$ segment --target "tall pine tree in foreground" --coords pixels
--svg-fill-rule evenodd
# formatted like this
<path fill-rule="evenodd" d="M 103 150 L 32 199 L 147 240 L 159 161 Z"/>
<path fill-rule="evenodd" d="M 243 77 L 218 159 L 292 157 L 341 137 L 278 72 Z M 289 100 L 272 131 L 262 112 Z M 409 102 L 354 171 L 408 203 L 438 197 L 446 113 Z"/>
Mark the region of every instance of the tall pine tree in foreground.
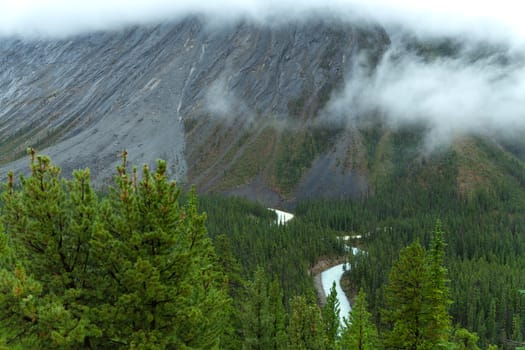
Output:
<path fill-rule="evenodd" d="M 451 319 L 448 310 L 451 303 L 448 286 L 448 273 L 444 264 L 445 254 L 445 244 L 440 220 L 436 223 L 429 251 L 425 252 L 424 248 L 417 241 L 401 251 L 399 259 L 393 265 L 386 290 L 387 308 L 384 312 L 385 319 L 390 322 L 391 330 L 385 335 L 385 344 L 387 348 L 400 349 L 446 349 L 465 348 L 467 343 L 469 348 L 476 348 L 477 336 L 462 328 L 452 330 Z"/>
<path fill-rule="evenodd" d="M 107 274 L 102 288 L 108 297 L 99 309 L 99 318 L 106 321 L 104 328 L 111 340 L 130 346 L 193 348 L 212 348 L 218 346 L 218 340 L 224 330 L 228 300 L 226 292 L 226 280 L 217 265 L 217 260 L 205 227 L 205 214 L 198 214 L 195 194 L 191 192 L 185 206 L 179 206 L 180 191 L 175 184 L 167 179 L 165 161 L 158 161 L 156 172 L 152 173 L 146 165 L 143 169 L 142 179 L 138 181 L 135 169 L 129 174 L 124 153 L 122 163 L 117 170 L 116 187 L 101 205 L 101 217 L 105 229 L 96 238 L 95 254 L 99 256 L 98 267 Z"/>
<path fill-rule="evenodd" d="M 30 177 L 21 177 L 19 186 L 15 184 L 14 174 L 10 173 L 2 195 L 4 205 L 2 220 L 8 244 L 5 251 L 10 255 L 10 259 L 2 261 L 0 283 L 0 324 L 6 345 L 10 347 L 33 348 L 81 348 L 90 346 L 90 339 L 101 336 L 102 332 L 90 312 L 97 306 L 96 291 L 98 271 L 94 270 L 93 261 L 97 258 L 90 254 L 90 242 L 94 232 L 101 227 L 97 217 L 97 199 L 90 186 L 88 170 L 74 172 L 72 181 L 60 179 L 60 169 L 52 164 L 49 158 L 37 155 L 31 150 Z"/>
<path fill-rule="evenodd" d="M 113 349 L 216 348 L 225 329 L 229 302 L 224 276 L 216 266 L 216 257 L 204 225 L 205 216 L 197 211 L 195 195 L 191 193 L 185 206 L 179 204 L 179 189 L 166 177 L 166 164 L 160 160 L 153 174 L 146 166 L 139 182 L 135 171 L 128 173 L 125 152 L 116 177 L 116 186 L 101 204 L 90 187 L 88 170 L 75 172 L 72 181 L 60 178 L 60 169 L 52 164 L 48 157 L 38 156 L 31 152 L 31 175 L 16 184 L 12 173 L 4 189 L 2 221 L 5 233 L 0 270 L 0 327 L 4 344 L 10 348 L 53 349 Z"/>

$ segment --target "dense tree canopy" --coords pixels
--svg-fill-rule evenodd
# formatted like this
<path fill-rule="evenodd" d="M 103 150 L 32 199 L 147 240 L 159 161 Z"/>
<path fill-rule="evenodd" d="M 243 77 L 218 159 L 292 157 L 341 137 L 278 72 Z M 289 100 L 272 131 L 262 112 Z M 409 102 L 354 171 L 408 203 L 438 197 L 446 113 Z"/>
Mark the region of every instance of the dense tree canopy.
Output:
<path fill-rule="evenodd" d="M 361 289 L 355 300 L 348 318 L 345 318 L 345 326 L 341 336 L 341 350 L 377 350 L 382 348 L 382 344 L 380 344 L 377 329 L 375 325 L 371 320 L 371 314 L 367 311 L 366 293 Z"/>
<path fill-rule="evenodd" d="M 219 346 L 219 340 L 226 327 L 225 314 L 229 301 L 225 289 L 225 278 L 217 267 L 217 259 L 204 225 L 205 216 L 197 212 L 195 195 L 191 193 L 186 204 L 179 205 L 180 190 L 166 177 L 166 164 L 160 160 L 154 173 L 145 166 L 140 182 L 135 171 L 128 173 L 125 153 L 116 177 L 116 185 L 105 200 L 100 201 L 90 186 L 88 170 L 74 172 L 71 181 L 60 177 L 60 169 L 52 164 L 49 158 L 31 153 L 31 174 L 16 184 L 12 173 L 3 193 L 4 208 L 2 218 L 6 236 L 3 248 L 0 293 L 0 320 L 5 344 L 12 347 L 31 348 L 75 348 L 112 349 L 121 347 L 142 349 L 165 348 L 211 348 Z"/>
<path fill-rule="evenodd" d="M 242 199 L 205 196 L 196 197 L 194 192 L 184 193 L 167 178 L 165 162 L 159 161 L 155 170 L 130 171 L 124 156 L 113 185 L 107 193 L 95 193 L 91 187 L 89 169 L 76 171 L 71 178 L 64 178 L 48 158 L 31 153 L 30 174 L 17 181 L 12 173 L 3 188 L 1 221 L 5 232 L 0 238 L 0 347 L 19 349 L 110 349 L 119 348 L 158 349 L 225 348 L 319 349 L 378 348 L 435 348 L 468 349 L 487 348 L 489 343 L 518 344 L 523 338 L 525 317 L 518 289 L 523 289 L 525 264 L 522 254 L 525 244 L 519 228 L 524 226 L 517 201 L 500 202 L 491 194 L 480 193 L 466 201 L 450 190 L 445 180 L 453 178 L 444 165 L 438 182 L 429 182 L 423 191 L 416 182 L 384 188 L 374 196 L 352 201 L 300 203 L 295 219 L 286 225 L 276 225 L 274 214 L 262 206 Z M 320 257 L 345 255 L 343 235 L 361 235 L 352 242 L 364 248 L 352 258 L 352 269 L 345 275 L 350 283 L 350 294 L 356 295 L 353 312 L 337 333 L 337 303 L 331 295 L 323 308 L 318 305 L 311 276 L 312 268 Z M 446 232 L 436 219 L 442 217 Z M 204 208 L 208 216 L 200 213 L 198 207 Z"/>
<path fill-rule="evenodd" d="M 463 174 L 457 170 L 470 171 L 469 164 L 464 164 L 465 159 L 452 150 L 407 163 L 406 156 L 413 147 L 401 147 L 395 150 L 394 159 L 389 177 L 378 177 L 371 192 L 362 198 L 342 200 L 316 200 L 300 203 L 296 209 L 296 218 L 337 232 L 341 235 L 362 236 L 352 241 L 367 250 L 353 257 L 352 271 L 345 275 L 354 294 L 362 287 L 366 293 L 373 320 L 382 335 L 386 329 L 381 310 L 386 308 L 384 292 L 393 263 L 398 258 L 400 250 L 417 240 L 425 247 L 432 249 L 431 243 L 437 218 L 441 218 L 444 238 L 447 243 L 444 249 L 443 265 L 448 269 L 448 297 L 452 303 L 448 305 L 452 324 L 477 333 L 479 348 L 486 348 L 492 343 L 504 347 L 516 346 L 514 338 L 519 339 L 518 324 L 523 335 L 525 330 L 525 298 L 518 292 L 525 287 L 525 217 L 524 164 L 511 159 L 491 148 L 485 148 L 480 140 L 481 156 L 491 161 L 497 169 L 505 169 L 511 175 L 493 178 L 486 174 L 486 183 L 479 188 L 472 183 L 468 191 L 458 185 Z M 392 135 L 400 144 L 410 142 L 411 136 L 401 132 Z M 470 175 L 480 176 L 474 169 Z"/>

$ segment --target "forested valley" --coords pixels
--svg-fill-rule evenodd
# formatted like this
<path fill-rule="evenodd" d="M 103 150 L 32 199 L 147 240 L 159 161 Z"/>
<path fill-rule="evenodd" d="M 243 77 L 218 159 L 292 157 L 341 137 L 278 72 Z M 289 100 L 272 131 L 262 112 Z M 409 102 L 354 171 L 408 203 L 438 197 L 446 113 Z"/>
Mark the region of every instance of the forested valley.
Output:
<path fill-rule="evenodd" d="M 525 2 L 411 1 L 366 0 L 328 1 L 251 0 L 187 1 L 72 1 L 0 1 L 0 349 L 132 349 L 467 350 L 525 350 L 525 137 L 525 23 L 521 17 Z M 293 218 L 283 224 L 274 210 L 288 211 Z M 334 270 L 340 283 L 323 282 Z M 337 299 L 342 286 L 347 298 Z"/>
<path fill-rule="evenodd" d="M 63 176 L 50 159 L 30 151 L 30 174 L 19 178 L 11 173 L 2 193 L 2 212 L 0 310 L 1 347 L 8 349 L 427 349 L 513 349 L 523 341 L 525 301 L 519 291 L 525 287 L 524 226 L 525 197 L 504 179 L 490 191 L 481 189 L 465 196 L 454 184 L 458 159 L 452 151 L 435 157 L 430 167 L 418 162 L 406 171 L 394 171 L 395 177 L 378 179 L 374 193 L 356 200 L 314 200 L 297 204 L 295 218 L 285 225 L 278 224 L 274 213 L 245 199 L 195 194 L 193 190 L 185 192 L 168 179 L 166 162 L 160 161 L 154 170 L 145 166 L 140 172 L 127 162 L 125 153 L 115 175 L 115 182 L 108 191 L 97 192 L 91 187 L 89 169 L 76 171 L 72 177 Z M 353 267 L 344 275 L 354 309 L 343 326 L 338 323 L 338 303 L 333 291 L 320 306 L 311 271 L 321 258 L 345 256 Z M 349 243 L 360 248 L 358 255 L 348 254 L 341 236 L 357 237 Z M 523 175 L 522 164 L 502 160 L 502 164 Z"/>

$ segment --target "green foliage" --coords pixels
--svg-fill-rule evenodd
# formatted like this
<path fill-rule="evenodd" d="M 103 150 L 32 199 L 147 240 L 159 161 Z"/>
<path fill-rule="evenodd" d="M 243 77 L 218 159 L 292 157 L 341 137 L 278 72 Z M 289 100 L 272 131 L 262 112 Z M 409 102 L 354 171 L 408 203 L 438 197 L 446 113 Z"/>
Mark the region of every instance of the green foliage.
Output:
<path fill-rule="evenodd" d="M 226 294 L 224 279 L 205 227 L 205 216 L 198 213 L 196 197 L 191 193 L 186 205 L 179 205 L 179 189 L 166 178 L 166 163 L 159 161 L 156 171 L 152 173 L 145 167 L 140 182 L 135 171 L 131 175 L 127 173 L 125 153 L 116 178 L 116 185 L 109 197 L 100 202 L 91 188 L 88 170 L 76 171 L 71 180 L 61 179 L 59 167 L 52 165 L 48 157 L 38 156 L 31 152 L 31 176 L 21 178 L 20 186 L 16 186 L 13 173 L 5 186 L 3 196 L 4 207 L 2 219 L 8 244 L 3 240 L 0 293 L 0 320 L 5 344 L 15 347 L 42 349 L 53 348 L 104 348 L 159 349 L 168 347 L 185 348 L 215 348 L 227 326 L 229 300 Z"/>
<path fill-rule="evenodd" d="M 289 348 L 300 350 L 325 350 L 327 347 L 327 339 L 326 339 L 320 310 L 318 306 L 310 302 L 308 302 L 306 297 L 302 296 L 296 296 L 291 301 L 291 311 L 290 322 L 288 327 L 289 343 Z"/>
<path fill-rule="evenodd" d="M 311 223 L 307 223 L 300 219 L 294 219 L 285 225 L 276 225 L 276 215 L 262 206 L 240 198 L 226 198 L 215 196 L 200 196 L 200 205 L 208 215 L 207 226 L 210 235 L 217 246 L 217 236 L 226 235 L 231 245 L 231 252 L 237 261 L 242 262 L 241 275 L 244 279 L 251 279 L 254 272 L 260 266 L 264 266 L 268 280 L 278 279 L 284 294 L 283 299 L 288 308 L 289 300 L 296 295 L 306 295 L 314 291 L 314 284 L 307 271 L 316 264 L 319 257 L 325 255 L 335 255 L 344 253 L 342 244 L 336 237 L 338 233 Z"/>
<path fill-rule="evenodd" d="M 523 340 L 523 336 L 521 328 L 521 323 L 519 314 L 513 316 L 512 323 L 512 341 L 518 342 L 522 342 Z"/>
<path fill-rule="evenodd" d="M 246 301 L 243 303 L 241 316 L 243 333 L 243 349 L 284 349 L 286 344 L 285 322 L 286 316 L 282 299 L 282 292 L 278 283 L 269 283 L 262 268 L 258 268 L 255 273 L 253 281 L 248 284 Z"/>
<path fill-rule="evenodd" d="M 82 346 L 87 339 L 100 336 L 103 332 L 92 318 L 92 310 L 95 305 L 93 287 L 97 283 L 98 273 L 92 266 L 93 258 L 89 253 L 89 245 L 93 234 L 99 227 L 96 212 L 96 197 L 90 187 L 88 170 L 74 172 L 72 180 L 67 181 L 60 179 L 60 169 L 53 165 L 48 157 L 38 156 L 31 152 L 31 174 L 28 178 L 22 177 L 19 189 L 15 186 L 13 173 L 9 175 L 9 182 L 5 185 L 2 197 L 4 204 L 2 220 L 13 257 L 2 264 L 1 307 L 2 329 L 9 330 L 5 342 L 11 346 L 42 348 L 68 348 Z"/>
<path fill-rule="evenodd" d="M 336 349 L 336 345 L 338 341 L 340 328 L 341 327 L 340 320 L 340 304 L 337 296 L 336 285 L 334 281 L 333 284 L 328 295 L 326 299 L 326 304 L 321 308 L 322 313 L 322 317 L 325 328 L 327 343 L 327 349 Z"/>
<path fill-rule="evenodd" d="M 286 330 L 287 320 L 288 316 L 285 309 L 283 299 L 283 291 L 278 280 L 275 279 L 270 282 L 269 291 L 269 297 L 270 313 L 273 315 L 272 320 L 273 318 L 272 337 L 273 349 L 285 349 L 287 343 L 288 337 Z"/>
<path fill-rule="evenodd" d="M 205 225 L 205 216 L 197 212 L 197 202 L 194 193 L 190 193 L 186 206 L 180 207 L 178 203 L 179 189 L 166 178 L 166 163 L 159 161 L 156 172 L 152 174 L 145 165 L 141 181 L 137 183 L 135 171 L 131 176 L 127 173 L 125 161 L 118 169 L 117 188 L 102 204 L 101 209 L 106 234 L 97 238 L 97 253 L 102 254 L 99 264 L 108 274 L 107 295 L 115 296 L 100 307 L 103 314 L 112 316 L 105 328 L 111 338 L 124 339 L 130 344 L 150 344 L 154 346 L 171 346 L 197 348 L 217 346 L 224 327 L 222 322 L 228 301 L 222 289 L 223 277 L 214 266 L 217 262 L 211 242 L 207 236 Z"/>
<path fill-rule="evenodd" d="M 465 329 L 458 326 L 454 331 L 452 336 L 452 340 L 454 345 L 453 349 L 460 350 L 480 350 L 477 344 L 480 338 L 474 333 L 472 333 Z"/>
<path fill-rule="evenodd" d="M 443 238 L 442 225 L 441 221 L 437 220 L 429 250 L 426 259 L 426 265 L 428 270 L 430 283 L 428 293 L 428 299 L 430 315 L 429 328 L 429 336 L 437 344 L 447 344 L 451 329 L 451 319 L 449 313 L 449 307 L 451 303 L 448 286 L 448 271 L 444 265 L 445 249 L 445 243 Z"/>
<path fill-rule="evenodd" d="M 376 350 L 382 348 L 379 340 L 377 328 L 371 320 L 371 315 L 367 310 L 366 293 L 361 289 L 354 302 L 348 319 L 345 318 L 345 326 L 341 336 L 341 350 Z"/>
<path fill-rule="evenodd" d="M 521 310 L 523 303 L 518 292 L 525 284 L 525 217 L 521 214 L 525 209 L 525 194 L 520 184 L 524 164 L 497 150 L 478 147 L 479 158 L 476 162 L 487 168 L 469 173 L 464 171 L 471 165 L 466 163 L 466 155 L 456 150 L 449 150 L 425 159 L 409 162 L 401 158 L 379 183 L 373 194 L 360 199 L 339 201 L 315 201 L 297 204 L 296 213 L 297 219 L 337 231 L 342 235 L 360 235 L 364 237 L 356 243 L 364 247 L 366 254 L 360 253 L 355 256 L 352 270 L 344 275 L 355 294 L 362 287 L 367 294 L 374 323 L 379 326 L 384 324 L 380 310 L 385 308 L 384 288 L 388 280 L 388 274 L 401 249 L 417 239 L 431 250 L 432 233 L 438 216 L 446 227 L 442 237 L 448 242 L 444 249 L 443 265 L 449 270 L 446 282 L 449 303 L 446 308 L 454 322 L 479 335 L 479 347 L 486 348 L 490 343 L 502 345 L 508 339 L 512 339 L 512 318 L 519 313 L 522 335 L 525 330 Z M 471 182 L 468 187 L 463 187 L 465 179 L 476 180 L 484 186 Z M 401 144 L 395 135 L 390 135 L 393 144 Z M 400 152 L 399 158 L 407 156 Z"/>
<path fill-rule="evenodd" d="M 523 338 L 523 303 L 517 290 L 525 287 L 525 246 L 524 191 L 518 187 L 524 177 L 523 164 L 490 148 L 479 147 L 480 159 L 494 162 L 482 172 L 493 175 L 502 170 L 508 175 L 492 178 L 488 192 L 471 185 L 467 194 L 457 184 L 467 178 L 463 172 L 465 158 L 454 150 L 420 162 L 411 160 L 412 154 L 403 151 L 419 142 L 411 132 L 394 132 L 386 136 L 378 134 L 373 150 L 374 195 L 351 201 L 305 203 L 297 205 L 296 218 L 284 226 L 275 224 L 275 215 L 262 206 L 236 198 L 200 197 L 200 205 L 208 214 L 208 219 L 199 213 L 195 194 L 183 195 L 167 180 L 163 161 L 153 173 L 146 167 L 139 182 L 136 171 L 128 172 L 125 162 L 119 167 L 115 188 L 100 201 L 89 185 L 89 171 L 77 171 L 71 180 L 65 180 L 47 158 L 32 156 L 31 175 L 15 184 L 13 174 L 4 188 L 2 222 L 6 235 L 0 235 L 0 348 L 236 348 L 334 348 L 335 303 L 320 310 L 312 298 L 313 284 L 308 273 L 320 257 L 343 254 L 343 247 L 337 236 L 360 234 L 364 238 L 355 242 L 366 248 L 352 258 L 352 269 L 346 275 L 355 294 L 361 288 L 368 293 L 369 312 L 359 293 L 351 315 L 371 327 L 370 348 L 382 348 L 375 341 L 374 323 L 379 327 L 389 349 L 397 338 L 407 340 L 413 329 L 409 322 L 418 311 L 420 343 L 404 342 L 401 347 L 471 349 Z M 419 254 L 414 247 L 410 248 L 402 267 L 392 268 L 400 249 L 419 239 Z M 400 285 L 413 282 L 421 286 L 419 294 L 411 287 L 403 290 L 409 303 L 393 303 L 402 296 L 400 288 L 391 288 L 392 283 Z M 342 330 L 340 346 L 353 349 L 346 336 L 360 324 L 354 319 Z M 308 145 L 307 160 L 325 146 Z M 382 156 L 390 158 L 390 167 L 380 168 Z M 462 324 L 452 331 L 449 309 L 455 323 Z M 444 232 L 434 218 L 442 217 Z M 385 287 L 391 269 L 391 283 Z"/>
<path fill-rule="evenodd" d="M 451 326 L 448 311 L 449 302 L 447 283 L 447 271 L 443 264 L 445 242 L 442 237 L 441 223 L 438 219 L 436 224 L 430 250 L 428 253 L 417 241 L 401 251 L 399 259 L 393 264 L 389 279 L 389 283 L 385 289 L 387 306 L 384 312 L 384 319 L 391 324 L 392 329 L 386 334 L 385 344 L 389 347 L 396 348 L 419 349 L 446 349 L 450 347 L 449 340 Z"/>
<path fill-rule="evenodd" d="M 415 242 L 400 252 L 400 258 L 393 264 L 389 279 L 389 283 L 385 291 L 387 306 L 384 318 L 388 323 L 392 324 L 392 328 L 385 337 L 385 344 L 387 348 L 415 349 L 432 349 L 436 344 L 430 336 L 429 329 L 431 314 L 430 306 L 427 299 L 429 290 L 430 278 L 429 272 L 425 265 L 425 252 L 419 242 Z"/>

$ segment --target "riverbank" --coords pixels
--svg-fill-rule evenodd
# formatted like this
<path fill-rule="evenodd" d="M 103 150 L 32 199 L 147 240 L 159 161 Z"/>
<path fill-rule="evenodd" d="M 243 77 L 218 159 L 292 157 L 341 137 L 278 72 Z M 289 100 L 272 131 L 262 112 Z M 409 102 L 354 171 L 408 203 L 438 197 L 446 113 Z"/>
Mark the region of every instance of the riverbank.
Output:
<path fill-rule="evenodd" d="M 342 278 L 346 270 L 351 268 L 347 261 L 347 256 L 339 256 L 320 259 L 316 265 L 309 270 L 314 279 L 314 284 L 317 291 L 319 303 L 322 306 L 326 304 L 326 298 L 334 284 L 334 282 L 339 302 L 341 324 L 343 324 L 345 318 L 348 318 L 351 310 L 351 305 L 350 300 L 354 299 L 347 296 L 353 292 L 347 293 L 350 289 L 347 281 L 343 281 Z M 350 247 L 355 255 L 360 250 L 355 247 Z"/>
<path fill-rule="evenodd" d="M 324 257 L 319 260 L 313 267 L 309 269 L 310 276 L 313 276 L 315 288 L 316 288 L 319 303 L 322 307 L 326 302 L 326 294 L 323 287 L 322 280 L 322 272 L 328 270 L 328 269 L 346 262 L 347 256 L 339 256 L 337 257 Z"/>

